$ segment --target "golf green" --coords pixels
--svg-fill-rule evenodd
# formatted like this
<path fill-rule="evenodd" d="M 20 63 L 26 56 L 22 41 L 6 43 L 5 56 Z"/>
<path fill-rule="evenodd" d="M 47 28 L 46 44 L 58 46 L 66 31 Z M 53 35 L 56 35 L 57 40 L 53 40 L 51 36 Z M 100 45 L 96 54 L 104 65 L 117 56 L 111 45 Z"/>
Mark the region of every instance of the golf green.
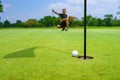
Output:
<path fill-rule="evenodd" d="M 83 40 L 84 42 L 83 35 L 83 29 L 70 29 L 69 31 L 65 31 L 63 32 L 58 29 L 34 29 L 30 28 L 32 29 L 1 29 L 0 32 L 0 80 L 119 80 L 120 78 L 120 29 L 109 28 L 101 29 L 88 29 L 87 32 L 87 55 L 95 58 L 92 60 L 81 60 L 74 57 L 72 57 L 72 51 L 76 49 L 79 53 L 79 55 L 83 55 Z"/>

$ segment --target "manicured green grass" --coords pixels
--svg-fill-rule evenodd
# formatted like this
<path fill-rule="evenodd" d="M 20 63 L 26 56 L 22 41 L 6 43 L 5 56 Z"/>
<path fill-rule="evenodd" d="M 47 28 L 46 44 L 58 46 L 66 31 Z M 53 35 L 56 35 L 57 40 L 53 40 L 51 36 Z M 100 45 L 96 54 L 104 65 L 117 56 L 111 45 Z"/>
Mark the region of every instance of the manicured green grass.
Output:
<path fill-rule="evenodd" d="M 73 50 L 78 50 L 80 55 L 83 55 L 83 29 L 71 29 L 67 32 L 63 32 L 57 29 L 4 29 L 0 30 L 0 80 L 119 80 L 120 78 L 120 29 L 116 29 L 112 28 L 113 29 L 107 28 L 109 29 L 88 29 L 87 54 L 88 55 L 92 56 L 95 58 L 92 60 L 80 60 L 71 56 L 72 49 Z"/>

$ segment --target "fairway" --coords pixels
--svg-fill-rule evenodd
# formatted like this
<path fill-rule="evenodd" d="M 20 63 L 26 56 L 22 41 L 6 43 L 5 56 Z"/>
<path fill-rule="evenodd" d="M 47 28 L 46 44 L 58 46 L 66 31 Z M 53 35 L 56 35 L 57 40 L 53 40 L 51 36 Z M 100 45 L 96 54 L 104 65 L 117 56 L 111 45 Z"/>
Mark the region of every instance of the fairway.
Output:
<path fill-rule="evenodd" d="M 74 49 L 78 51 L 80 55 L 83 55 L 83 47 L 84 43 L 83 34 L 83 29 L 70 29 L 69 31 L 63 32 L 58 29 L 42 29 L 32 28 L 30 29 L 1 29 L 0 32 L 0 80 L 119 80 L 120 78 L 120 29 L 109 28 L 105 29 L 88 29 L 87 38 L 87 54 L 88 56 L 92 56 L 95 58 L 92 60 L 80 60 L 76 58 L 72 57 L 71 53 Z"/>

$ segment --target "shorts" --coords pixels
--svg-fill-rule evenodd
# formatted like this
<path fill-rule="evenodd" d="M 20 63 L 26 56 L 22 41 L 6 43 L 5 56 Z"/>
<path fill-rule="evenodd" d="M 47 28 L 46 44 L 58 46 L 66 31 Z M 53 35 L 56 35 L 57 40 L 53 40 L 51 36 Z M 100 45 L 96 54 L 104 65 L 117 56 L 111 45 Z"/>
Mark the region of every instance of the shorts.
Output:
<path fill-rule="evenodd" d="M 61 21 L 59 25 L 62 27 L 66 27 L 67 25 L 66 26 L 66 21 Z"/>

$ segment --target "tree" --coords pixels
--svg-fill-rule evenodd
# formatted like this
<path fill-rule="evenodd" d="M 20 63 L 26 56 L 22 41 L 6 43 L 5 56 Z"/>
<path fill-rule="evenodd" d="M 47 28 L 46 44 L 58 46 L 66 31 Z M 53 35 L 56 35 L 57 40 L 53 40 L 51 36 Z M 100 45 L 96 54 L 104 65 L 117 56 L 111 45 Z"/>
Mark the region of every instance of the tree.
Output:
<path fill-rule="evenodd" d="M 59 22 L 60 21 L 59 17 L 57 18 L 53 16 L 45 16 L 45 17 L 39 20 L 38 21 L 38 26 L 41 27 L 49 27 L 56 26 Z"/>
<path fill-rule="evenodd" d="M 0 27 L 4 26 L 3 25 L 2 21 L 1 23 L 0 21 Z"/>
<path fill-rule="evenodd" d="M 112 25 L 115 26 L 120 26 L 120 20 L 116 18 L 118 17 L 116 15 L 115 17 L 112 21 Z"/>
<path fill-rule="evenodd" d="M 1 2 L 1 0 L 0 1 L 0 12 L 3 12 L 3 6 Z"/>
<path fill-rule="evenodd" d="M 105 22 L 105 26 L 112 26 L 112 22 L 113 16 L 112 14 L 107 14 L 103 16 L 105 17 L 103 21 Z"/>
<path fill-rule="evenodd" d="M 48 27 L 52 26 L 54 21 L 52 17 L 50 16 L 45 16 L 43 19 L 43 23 L 44 23 L 46 27 Z"/>
<path fill-rule="evenodd" d="M 97 26 L 103 26 L 104 24 L 102 19 L 101 18 L 97 18 L 98 24 L 97 22 Z"/>
<path fill-rule="evenodd" d="M 1 0 L 0 1 L 0 12 L 3 12 L 3 4 L 2 6 Z M 1 24 L 1 15 L 0 17 L 0 22 Z M 1 26 L 2 25 L 0 25 L 0 26 Z"/>
<path fill-rule="evenodd" d="M 38 20 L 38 27 L 45 27 L 44 20 L 45 19 L 42 19 Z"/>
<path fill-rule="evenodd" d="M 5 20 L 3 26 L 6 27 L 11 27 L 11 25 L 10 21 L 6 20 L 6 22 Z"/>
<path fill-rule="evenodd" d="M 20 20 L 16 20 L 16 24 L 15 22 L 16 27 L 22 27 L 22 21 Z"/>
<path fill-rule="evenodd" d="M 86 19 L 87 17 L 87 25 L 90 26 L 97 26 L 98 24 L 98 22 L 97 18 L 90 15 L 87 15 Z M 82 23 L 84 26 L 84 18 L 82 18 Z"/>
<path fill-rule="evenodd" d="M 113 27 L 114 26 L 120 26 L 120 20 L 114 20 L 116 19 L 112 20 Z"/>
<path fill-rule="evenodd" d="M 98 25 L 98 21 L 97 18 L 93 17 L 91 17 L 91 20 L 90 20 L 88 25 L 91 26 L 97 26 Z"/>
<path fill-rule="evenodd" d="M 25 23 L 26 26 L 29 27 L 36 27 L 37 25 L 38 24 L 36 19 L 28 19 Z M 19 20 L 19 22 L 20 22 L 20 21 Z"/>

